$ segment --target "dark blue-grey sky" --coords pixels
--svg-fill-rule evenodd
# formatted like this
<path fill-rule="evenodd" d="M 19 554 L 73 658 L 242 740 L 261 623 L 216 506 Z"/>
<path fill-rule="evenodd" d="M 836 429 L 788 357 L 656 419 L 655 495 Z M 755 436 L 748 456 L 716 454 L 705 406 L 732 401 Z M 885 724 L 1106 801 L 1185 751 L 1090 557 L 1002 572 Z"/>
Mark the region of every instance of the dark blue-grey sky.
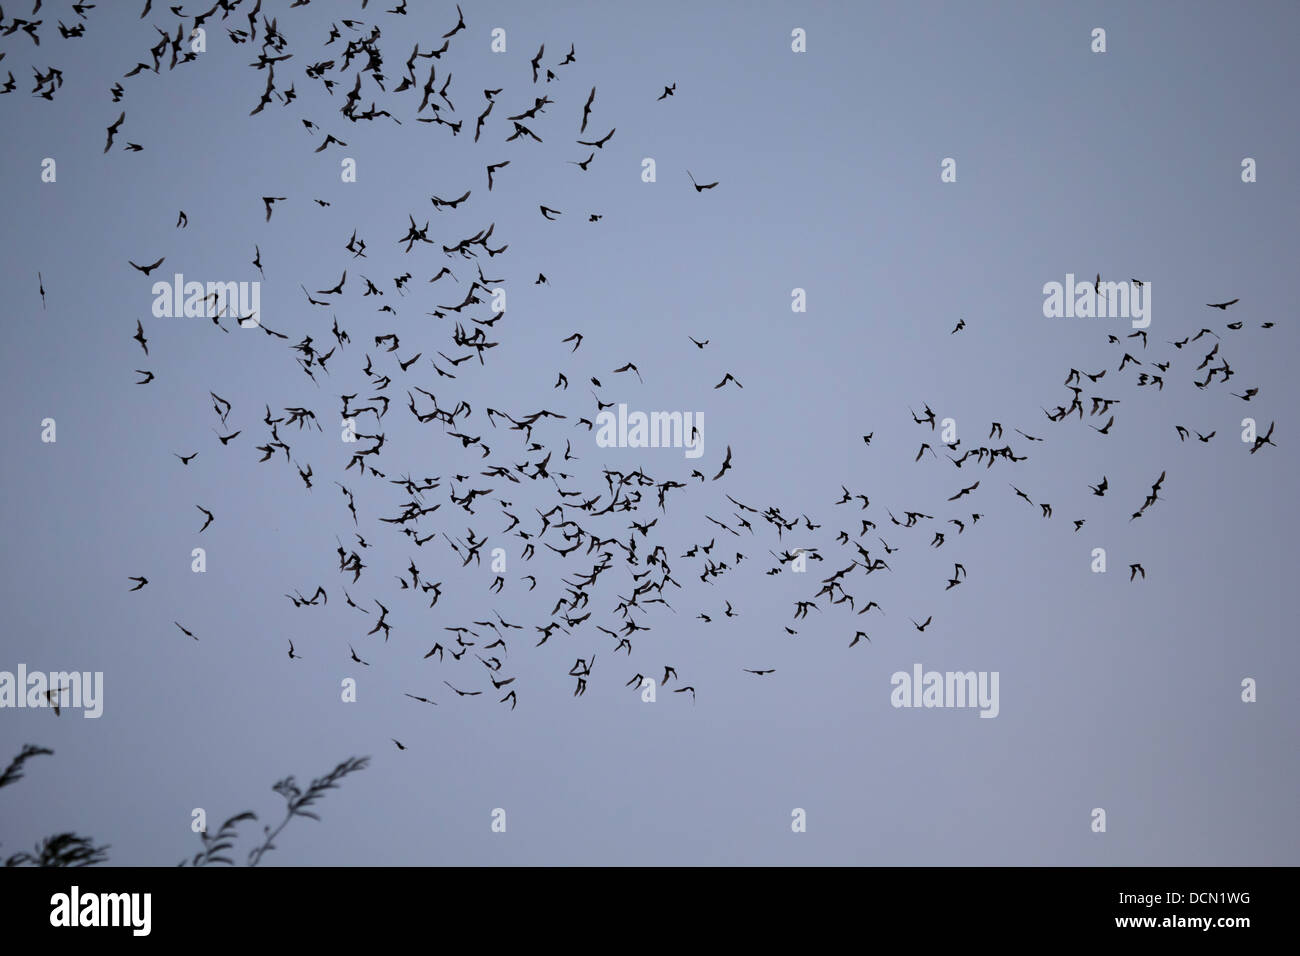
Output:
<path fill-rule="evenodd" d="M 62 829 L 94 835 L 121 865 L 173 863 L 199 849 L 189 814 L 279 813 L 274 780 L 318 776 L 354 753 L 374 760 L 278 839 L 274 864 L 1296 864 L 1298 698 L 1286 682 L 1300 662 L 1282 599 L 1292 570 L 1296 330 L 1292 278 L 1297 250 L 1296 8 L 1291 4 L 462 4 L 467 25 L 440 60 L 418 60 L 416 90 L 393 95 L 412 45 L 434 49 L 457 19 L 452 3 L 314 4 L 267 3 L 294 55 L 275 74 L 298 98 L 249 117 L 267 80 L 252 44 L 232 45 L 218 20 L 197 63 L 120 79 L 177 20 L 161 5 L 100 3 L 79 40 L 57 37 L 71 4 L 46 2 L 40 48 L 19 32 L 0 41 L 18 89 L 0 99 L 5 334 L 0 391 L 10 424 L 5 463 L 2 669 L 104 671 L 104 717 L 0 709 L 0 761 L 28 742 L 52 747 L 3 798 L 0 855 Z M 567 578 L 591 569 L 597 554 L 524 560 L 496 501 L 505 498 L 534 535 L 556 485 L 479 477 L 485 466 L 538 460 L 487 408 L 521 415 L 548 408 L 570 416 L 534 430 L 585 498 L 605 491 L 605 466 L 688 483 L 660 514 L 652 487 L 636 514 L 566 515 L 607 538 L 659 516 L 637 558 L 662 543 L 681 588 L 641 615 L 630 658 L 594 626 L 618 627 L 617 598 L 635 587 L 618 547 L 579 628 L 534 647 Z M 339 394 L 378 395 L 361 373 L 367 353 L 392 378 L 381 471 L 443 478 L 421 549 L 380 520 L 401 510 L 401 489 L 344 467 Z M 510 296 L 482 368 L 472 359 L 441 379 L 430 365 L 457 321 L 425 313 L 464 298 L 476 264 L 440 250 L 492 224 L 507 253 L 476 261 Z M 601 449 L 575 419 L 595 416 L 589 376 L 604 402 L 704 413 L 704 457 L 693 463 L 675 449 Z M 150 315 L 155 279 L 252 280 L 255 244 L 263 265 L 262 332 Z M 328 26 L 346 17 L 381 26 L 387 94 L 365 77 L 362 95 L 402 120 L 352 123 L 339 114 L 359 61 L 329 95 L 303 69 L 343 52 Z M 1043 318 L 1043 284 L 1095 275 L 1149 282 L 1154 307 L 1146 352 L 1123 320 Z M 890 706 L 890 674 L 925 668 L 1000 672 L 1000 716 Z M 500 705 L 480 663 L 422 658 L 435 641 L 496 612 L 526 629 L 506 635 L 519 708 Z M 829 603 L 793 622 L 794 605 L 858 555 L 833 541 L 841 528 L 883 558 L 878 534 L 858 535 L 861 517 L 877 521 L 893 570 L 847 579 L 864 617 Z M 938 435 L 910 418 L 925 405 L 957 421 L 962 450 L 983 445 L 994 420 L 1024 463 L 962 467 L 914 454 Z M 1070 368 L 1108 374 L 1083 394 L 1119 399 L 1111 434 L 1047 418 Z M 325 431 L 279 430 L 314 476 L 310 492 L 282 456 L 258 465 L 265 405 L 313 408 Z M 474 408 L 464 430 L 493 447 L 490 463 L 405 409 L 412 385 Z M 704 519 L 736 523 L 726 497 L 822 525 L 778 538 L 766 521 L 735 537 Z M 327 351 L 333 315 L 353 338 L 312 385 L 287 348 L 308 334 Z M 355 493 L 367 567 L 358 585 L 338 573 L 335 536 L 354 531 L 336 478 Z M 465 125 L 459 136 L 415 118 L 430 63 Z M 1235 377 L 1197 390 L 1195 367 L 1216 339 L 1167 344 L 1212 327 Z M 644 703 L 626 681 L 668 665 L 697 690 Z M 803 545 L 826 555 L 805 574 L 765 575 L 775 551 Z M 505 141 L 513 116 L 544 92 L 556 102 L 529 124 L 545 142 Z M 444 590 L 434 609 L 396 582 L 411 560 Z M 446 499 L 457 472 L 494 491 L 468 514 Z M 1123 353 L 1172 364 L 1163 390 L 1139 386 Z M 705 583 L 686 549 L 709 541 L 734 570 Z M 1239 437 L 1242 417 L 1277 423 L 1274 446 L 1252 456 Z M 482 567 L 461 568 L 445 537 L 489 536 Z M 65 73 L 53 102 L 30 95 L 30 66 Z M 309 306 L 300 289 L 329 289 L 346 267 L 349 285 L 328 309 Z M 218 443 L 209 390 L 231 400 L 229 447 Z M 488 549 L 508 550 L 505 592 L 489 594 Z M 932 531 L 976 510 L 983 519 L 935 550 Z M 401 253 L 409 212 L 438 244 Z M 572 661 L 596 654 L 587 694 L 573 698 Z M 529 61 L 543 42 L 556 81 L 533 86 Z M 320 586 L 329 606 L 293 608 L 284 593 Z M 368 637 L 377 598 L 390 608 L 391 638 Z M 504 89 L 477 145 L 473 125 L 495 87 Z M 890 525 L 887 511 L 935 515 L 912 530 Z M 618 132 L 583 173 L 586 139 Z M 1010 483 L 1054 507 L 1050 520 L 1014 496 Z M 128 117 L 107 156 L 103 130 L 124 108 Z M 701 486 L 691 468 L 713 477 L 730 445 L 734 470 Z M 1160 502 L 1129 521 L 1162 470 Z M 576 134 L 591 86 L 598 88 L 587 136 Z M 353 230 L 368 243 L 364 261 L 342 249 Z M 969 572 L 960 588 L 942 590 L 956 560 Z M 1094 547 L 1107 548 L 1109 573 L 1089 571 Z M 1259 702 L 1240 701 L 1244 677 L 1259 680 Z M 343 157 L 357 160 L 358 182 L 339 182 Z M 509 159 L 489 194 L 483 166 Z M 1258 183 L 1241 182 L 1242 158 L 1258 161 Z M 357 703 L 340 702 L 345 677 L 359 680 Z M 791 809 L 807 810 L 807 833 L 791 833 Z M 844 485 L 872 504 L 834 505 Z M 1093 28 L 1106 29 L 1107 53 L 1089 52 Z M 939 182 L 944 157 L 957 160 L 957 182 Z M 490 52 L 492 28 L 506 29 L 507 52 Z M 793 288 L 807 290 L 808 312 L 791 313 Z M 192 574 L 190 549 L 202 546 L 208 571 Z M 807 53 L 790 51 L 792 29 L 807 30 Z M 372 340 L 392 331 L 402 343 L 391 355 Z M 57 443 L 39 441 L 44 418 L 57 420 Z M 1094 807 L 1107 810 L 1107 833 L 1090 831 Z M 1175 424 L 1217 437 L 1180 442 Z M 328 131 L 349 145 L 313 153 Z M 167 259 L 150 279 L 129 265 Z M 456 211 L 429 201 L 473 193 Z M 285 196 L 265 222 L 261 196 Z M 386 293 L 362 299 L 362 274 Z M 427 282 L 445 264 L 460 281 Z M 141 319 L 150 355 L 130 339 Z"/>

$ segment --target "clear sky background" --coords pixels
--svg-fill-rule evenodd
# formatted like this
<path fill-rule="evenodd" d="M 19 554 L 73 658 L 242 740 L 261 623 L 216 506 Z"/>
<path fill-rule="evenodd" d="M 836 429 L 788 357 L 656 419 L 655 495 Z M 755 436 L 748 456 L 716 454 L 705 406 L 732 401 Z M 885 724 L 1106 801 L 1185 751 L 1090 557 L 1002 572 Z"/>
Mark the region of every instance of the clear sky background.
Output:
<path fill-rule="evenodd" d="M 279 819 L 272 782 L 293 773 L 302 783 L 355 754 L 373 761 L 280 837 L 267 864 L 1297 864 L 1296 631 L 1283 600 L 1293 574 L 1296 375 L 1297 11 L 1293 4 L 472 3 L 441 60 L 418 60 L 416 90 L 393 94 L 413 45 L 435 48 L 457 19 L 453 3 L 310 4 L 264 3 L 295 55 L 275 71 L 298 98 L 249 117 L 267 80 L 252 44 L 233 45 L 217 20 L 196 64 L 120 79 L 177 20 L 164 6 L 100 2 L 80 39 L 58 38 L 71 4 L 46 1 L 39 48 L 21 31 L 0 40 L 18 89 L 0 99 L 4 285 L 0 393 L 6 415 L 3 669 L 104 671 L 104 717 L 0 710 L 0 761 L 30 742 L 54 749 L 0 796 L 0 856 L 62 829 L 93 835 L 119 865 L 172 864 L 200 849 L 190 811 Z M 636 514 L 568 515 L 606 538 L 658 516 L 637 557 L 662 544 L 681 588 L 641 614 L 630 657 L 602 632 L 634 585 L 619 548 L 590 600 L 591 620 L 534 648 L 568 577 L 589 571 L 597 555 L 521 557 L 498 499 L 535 535 L 556 485 L 482 478 L 480 455 L 405 409 L 413 384 L 474 409 L 464 427 L 509 467 L 542 457 L 484 411 L 563 413 L 534 431 L 583 498 L 605 492 L 604 467 L 688 483 L 660 514 L 652 487 Z M 381 471 L 442 478 L 422 548 L 380 520 L 401 511 L 401 489 L 344 467 L 339 395 L 377 395 L 360 371 L 368 354 L 392 379 Z M 457 321 L 425 314 L 464 297 L 476 264 L 440 250 L 492 224 L 506 254 L 476 261 L 510 296 L 483 367 L 471 360 L 441 379 L 430 363 Z M 262 322 L 290 339 L 149 313 L 155 279 L 255 280 L 254 245 L 263 261 Z M 692 463 L 677 449 L 601 449 L 575 419 L 596 413 L 589 376 L 603 401 L 704 413 L 704 457 Z M 1125 321 L 1043 318 L 1043 283 L 1096 275 L 1149 282 L 1154 308 L 1145 352 Z M 346 16 L 381 27 L 387 94 L 366 75 L 362 97 L 402 120 L 351 123 L 339 113 L 359 60 L 328 95 L 304 68 L 343 53 L 328 27 Z M 890 674 L 924 668 L 1000 672 L 1000 715 L 890 707 Z M 507 635 L 518 709 L 499 704 L 481 664 L 422 655 L 493 612 L 526 628 Z M 794 605 L 858 555 L 833 537 L 876 520 L 894 570 L 845 579 L 865 616 L 828 604 L 793 622 Z M 962 449 L 1010 443 L 1028 461 L 985 468 L 914 455 L 938 435 L 910 419 L 924 404 L 957 422 Z M 281 456 L 259 465 L 265 405 L 313 408 L 325 431 L 279 430 L 314 476 L 310 492 Z M 1068 369 L 1108 373 L 1083 393 L 1121 400 L 1110 435 L 1042 414 L 1067 400 Z M 733 537 L 704 518 L 737 524 L 726 497 L 822 525 L 778 538 L 766 521 Z M 307 334 L 327 350 L 334 315 L 353 339 L 311 383 L 287 348 Z M 465 125 L 459 136 L 415 116 L 431 62 Z M 644 703 L 627 680 L 669 666 L 697 690 Z M 1213 337 L 1173 349 L 1203 326 L 1216 330 L 1234 379 L 1193 387 Z M 359 530 L 370 544 L 359 584 L 337 572 L 336 541 Z M 1172 365 L 1159 392 L 1116 370 L 1123 352 Z M 504 142 L 513 116 L 544 92 L 556 102 L 528 125 L 544 140 Z M 396 582 L 411 560 L 444 590 L 434 609 Z M 776 550 L 820 547 L 807 574 L 766 575 Z M 1239 437 L 1242 417 L 1277 423 L 1273 447 L 1252 456 Z M 483 566 L 463 568 L 443 537 L 489 536 Z M 492 492 L 469 515 L 446 499 L 455 473 Z M 734 570 L 705 582 L 689 547 L 709 541 Z M 53 102 L 31 96 L 30 66 L 65 73 Z M 346 267 L 349 283 L 328 309 L 309 306 L 299 288 L 329 289 Z M 218 443 L 209 389 L 232 402 L 229 446 Z M 937 550 L 927 545 L 941 521 L 985 516 Z M 489 548 L 509 553 L 504 593 L 490 594 Z M 440 244 L 401 252 L 409 214 Z M 596 654 L 586 696 L 573 697 L 572 661 Z M 532 85 L 529 61 L 543 42 L 556 81 Z M 329 605 L 295 609 L 284 594 L 321 585 Z M 390 640 L 369 636 L 376 597 L 389 608 Z M 582 139 L 618 130 L 584 173 Z M 935 515 L 912 530 L 890 525 L 887 510 Z M 473 124 L 495 87 L 503 90 L 477 145 Z M 1010 483 L 1054 507 L 1050 520 L 1014 496 Z M 691 469 L 714 475 L 730 445 L 734 469 L 701 487 Z M 1163 470 L 1161 501 L 1129 521 Z M 128 117 L 107 156 L 104 129 L 124 108 Z M 591 86 L 597 86 L 587 137 L 576 134 Z M 364 261 L 343 250 L 353 230 L 368 243 Z M 1094 547 L 1108 549 L 1109 573 L 1089 571 Z M 1259 680 L 1258 703 L 1240 701 L 1244 677 Z M 1107 30 L 1107 53 L 1089 52 L 1092 28 Z M 489 51 L 491 28 L 506 29 L 507 53 Z M 1258 183 L 1240 181 L 1242 158 L 1258 161 Z M 509 159 L 489 194 L 483 166 Z M 344 156 L 357 160 L 358 182 L 339 181 Z M 836 507 L 842 485 L 872 501 Z M 190 549 L 202 546 L 209 570 L 192 574 Z M 39 441 L 45 417 L 57 420 L 57 444 Z M 939 182 L 944 157 L 957 160 L 957 182 Z M 791 809 L 807 811 L 807 833 L 791 833 Z M 168 258 L 150 279 L 127 265 Z M 335 479 L 356 494 L 356 529 Z M 358 702 L 339 700 L 345 677 L 358 680 Z M 1175 424 L 1217 437 L 1180 443 Z M 807 290 L 808 312 L 791 313 L 793 288 Z M 490 832 L 492 809 L 506 809 L 507 833 Z M 402 344 L 390 355 L 372 341 L 392 331 Z M 807 53 L 790 51 L 793 28 L 807 30 Z M 40 181 L 43 158 L 57 160 L 57 183 Z M 1107 833 L 1090 831 L 1094 807 L 1107 810 Z M 349 145 L 313 153 L 328 131 Z M 943 591 L 956 560 L 968 580 Z M 265 221 L 261 196 L 286 196 Z M 460 283 L 426 281 L 448 264 Z M 363 299 L 361 274 L 386 292 Z M 469 190 L 456 211 L 432 206 Z M 130 338 L 142 320 L 150 355 Z"/>

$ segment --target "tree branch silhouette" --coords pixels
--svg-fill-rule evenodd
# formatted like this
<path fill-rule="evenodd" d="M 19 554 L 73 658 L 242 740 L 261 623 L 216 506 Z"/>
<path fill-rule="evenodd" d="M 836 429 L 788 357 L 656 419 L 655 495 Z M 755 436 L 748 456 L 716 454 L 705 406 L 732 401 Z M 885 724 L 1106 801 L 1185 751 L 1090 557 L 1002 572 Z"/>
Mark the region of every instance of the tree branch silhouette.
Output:
<path fill-rule="evenodd" d="M 263 842 L 249 851 L 248 866 L 256 866 L 267 852 L 275 848 L 274 841 L 294 817 L 301 816 L 320 821 L 320 816 L 308 809 L 345 777 L 368 766 L 370 757 L 350 757 L 324 776 L 314 779 L 305 792 L 298 787 L 293 776 L 286 777 L 271 788 L 285 798 L 287 809 L 286 816 L 274 830 L 265 825 Z M 76 867 L 91 866 L 107 862 L 109 845 L 97 846 L 91 838 L 67 832 L 49 836 L 36 845 L 33 853 L 19 852 L 5 860 L 4 866 Z M 235 865 L 234 860 L 226 854 L 234 847 L 240 823 L 258 818 L 252 811 L 244 811 L 224 821 L 215 835 L 198 833 L 204 848 L 192 858 L 181 861 L 180 866 Z M 53 755 L 54 751 L 27 743 L 0 774 L 0 789 L 22 780 L 24 764 L 34 756 Z"/>
<path fill-rule="evenodd" d="M 108 846 L 96 846 L 91 838 L 65 832 L 48 837 L 36 845 L 34 854 L 23 852 L 17 853 L 6 859 L 4 865 L 10 867 L 27 865 L 45 867 L 79 867 L 106 862 Z M 23 766 L 30 758 L 40 755 L 54 755 L 50 749 L 27 743 L 0 775 L 0 788 L 14 784 L 23 777 Z"/>

